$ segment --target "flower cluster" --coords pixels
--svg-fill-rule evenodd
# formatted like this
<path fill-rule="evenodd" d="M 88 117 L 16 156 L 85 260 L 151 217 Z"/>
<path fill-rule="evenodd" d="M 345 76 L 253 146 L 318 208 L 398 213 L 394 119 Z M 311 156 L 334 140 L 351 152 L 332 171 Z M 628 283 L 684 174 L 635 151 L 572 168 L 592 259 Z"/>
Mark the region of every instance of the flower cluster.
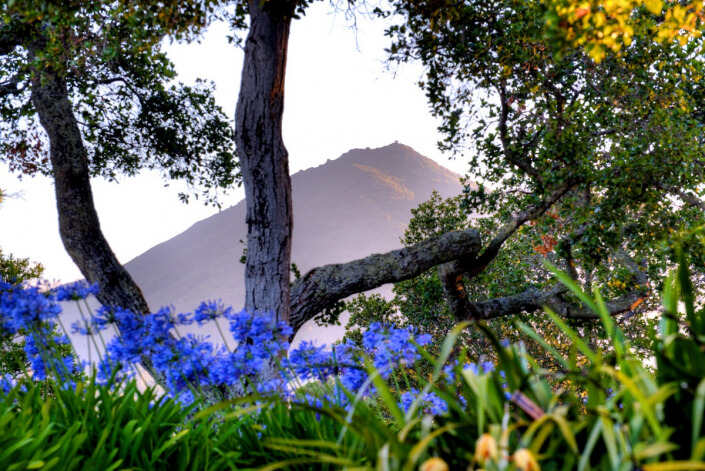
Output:
<path fill-rule="evenodd" d="M 427 335 L 416 336 L 413 329 L 405 329 L 374 323 L 363 334 L 363 349 L 349 341 L 326 349 L 325 345 L 317 346 L 311 342 L 302 342 L 290 352 L 288 359 L 284 364 L 284 374 L 288 380 L 300 384 L 304 382 L 314 380 L 324 383 L 334 376 L 335 381 L 331 392 L 315 399 L 304 398 L 304 402 L 311 404 L 324 403 L 346 408 L 351 405 L 350 396 L 364 397 L 375 391 L 371 386 L 364 387 L 369 377 L 363 361 L 367 358 L 371 360 L 372 365 L 383 378 L 387 379 L 395 368 L 410 366 L 420 359 L 417 346 L 429 344 L 432 339 Z"/>
<path fill-rule="evenodd" d="M 363 333 L 363 350 L 349 342 L 334 346 L 328 351 L 325 345 L 317 346 L 310 342 L 303 342 L 290 352 L 287 369 L 295 373 L 295 378 L 302 381 L 314 379 L 324 382 L 335 373 L 345 389 L 357 393 L 368 376 L 361 362 L 364 356 L 370 357 L 376 370 L 386 379 L 395 368 L 413 364 L 420 359 L 417 347 L 430 343 L 431 339 L 427 334 L 415 336 L 413 330 L 385 326 L 379 323 L 373 323 L 368 330 Z"/>
<path fill-rule="evenodd" d="M 24 351 L 35 379 L 42 380 L 52 373 L 61 383 L 70 383 L 75 376 L 80 372 L 81 368 L 73 356 L 56 354 L 57 352 L 69 350 L 70 342 L 66 336 L 57 334 L 56 319 L 62 308 L 56 303 L 56 295 L 51 291 L 42 291 L 37 287 L 16 286 L 0 281 L 0 330 L 2 337 L 12 342 L 16 338 L 24 339 Z"/>
<path fill-rule="evenodd" d="M 420 413 L 435 415 L 441 415 L 447 412 L 448 408 L 447 403 L 433 392 L 427 392 L 422 395 L 418 389 L 413 388 L 401 394 L 400 407 L 406 414 L 411 408 L 413 403 L 419 398 L 420 402 L 419 407 L 415 410 Z"/>
<path fill-rule="evenodd" d="M 0 391 L 5 394 L 15 387 L 17 383 L 15 378 L 9 373 L 0 374 Z"/>
<path fill-rule="evenodd" d="M 84 299 L 91 295 L 97 295 L 99 291 L 97 284 L 92 285 L 84 281 L 76 281 L 78 282 L 69 283 L 58 287 L 54 290 L 54 294 L 56 301 L 76 301 Z"/>
<path fill-rule="evenodd" d="M 421 357 L 418 348 L 431 342 L 430 335 L 417 335 L 415 330 L 374 323 L 362 334 L 362 348 L 350 341 L 329 347 L 304 341 L 289 352 L 288 340 L 294 332 L 289 326 L 276 320 L 272 315 L 235 312 L 218 301 L 203 302 L 193 313 L 175 313 L 173 309 L 165 308 L 150 314 L 136 314 L 124 309 L 102 307 L 72 325 L 74 332 L 95 336 L 111 326 L 116 334 L 104 347 L 102 357 L 97 363 L 98 380 L 104 381 L 140 374 L 140 364 L 165 387 L 168 394 L 187 404 L 205 390 L 237 394 L 251 392 L 282 395 L 288 399 L 318 406 L 350 407 L 353 397 L 362 398 L 374 392 L 368 372 L 371 367 L 386 381 L 395 369 L 413 366 Z M 26 356 L 34 378 L 41 379 L 52 373 L 65 379 L 81 370 L 74 358 L 54 355 L 58 346 L 69 344 L 69 339 L 54 334 L 54 322 L 61 310 L 56 300 L 79 300 L 97 293 L 97 288 L 80 282 L 49 290 L 0 284 L 0 326 L 3 330 L 24 335 Z M 435 415 L 445 413 L 448 407 L 436 394 L 412 389 L 401 394 L 401 407 L 407 412 L 415 400 L 419 402 L 418 412 Z M 218 344 L 203 336 L 179 334 L 179 327 L 194 323 L 203 324 L 214 320 L 223 338 Z M 492 372 L 494 367 L 489 361 L 480 364 L 448 365 L 445 377 L 451 384 L 459 371 L 476 375 Z M 312 381 L 325 385 L 318 394 L 296 393 L 299 387 Z M 231 341 L 226 340 L 218 322 L 228 322 Z M 12 383 L 6 377 L 0 386 L 5 391 Z"/>
<path fill-rule="evenodd" d="M 394 369 L 402 366 L 415 364 L 421 357 L 418 352 L 417 345 L 423 346 L 429 344 L 432 340 L 429 334 L 419 335 L 414 341 L 413 332 L 407 329 L 401 329 L 383 325 L 379 321 L 371 324 L 363 336 L 363 348 L 374 355 L 374 366 L 385 377 Z"/>
<path fill-rule="evenodd" d="M 288 349 L 288 342 L 282 339 L 291 335 L 291 328 L 267 315 L 250 315 L 244 312 L 235 313 L 209 302 L 201 305 L 192 316 L 188 314 L 175 315 L 169 307 L 152 314 L 138 315 L 118 308 L 109 313 L 102 311 L 94 319 L 94 324 L 99 325 L 114 322 L 121 333 L 108 343 L 106 357 L 102 360 L 99 376 L 104 380 L 115 374 L 116 369 L 130 374 L 135 370 L 130 368 L 137 363 L 146 364 L 167 387 L 170 394 L 188 394 L 213 386 L 220 388 L 242 388 L 244 378 L 253 379 L 267 366 L 267 362 L 279 357 Z M 230 322 L 230 330 L 239 347 L 230 352 L 223 344 L 216 344 L 206 337 L 189 334 L 182 337 L 178 335 L 178 327 L 191 324 L 194 320 L 199 323 L 224 317 Z M 257 384 L 259 390 L 271 389 L 270 385 Z"/>

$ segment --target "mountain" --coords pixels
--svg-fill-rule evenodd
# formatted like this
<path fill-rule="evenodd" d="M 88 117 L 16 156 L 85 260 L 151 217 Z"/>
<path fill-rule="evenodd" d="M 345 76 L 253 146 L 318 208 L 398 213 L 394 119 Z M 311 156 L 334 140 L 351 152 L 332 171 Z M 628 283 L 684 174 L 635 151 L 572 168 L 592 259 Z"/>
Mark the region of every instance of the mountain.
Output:
<path fill-rule="evenodd" d="M 430 197 L 435 189 L 445 198 L 462 192 L 459 176 L 403 144 L 395 143 L 378 149 L 354 149 L 320 166 L 299 172 L 292 176 L 292 191 L 294 218 L 292 260 L 303 273 L 319 265 L 344 262 L 402 247 L 400 240 L 411 216 L 411 210 Z M 182 233 L 152 248 L 125 265 L 143 291 L 152 309 L 165 305 L 174 305 L 179 312 L 191 311 L 204 299 L 221 299 L 239 309 L 244 303 L 244 265 L 239 262 L 246 238 L 245 201 L 197 223 Z"/>

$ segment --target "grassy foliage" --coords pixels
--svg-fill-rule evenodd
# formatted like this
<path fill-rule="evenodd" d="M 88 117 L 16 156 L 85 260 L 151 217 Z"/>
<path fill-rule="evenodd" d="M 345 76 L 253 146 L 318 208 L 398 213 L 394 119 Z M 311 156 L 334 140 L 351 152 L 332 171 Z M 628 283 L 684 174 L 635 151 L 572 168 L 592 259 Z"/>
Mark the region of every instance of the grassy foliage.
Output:
<path fill-rule="evenodd" d="M 599 292 L 584 294 L 568 276 L 555 272 L 579 300 L 600 315 L 606 339 L 592 342 L 551 312 L 546 312 L 558 331 L 571 341 L 566 355 L 530 326 L 518 320 L 516 327 L 535 341 L 558 368 L 545 369 L 521 342 L 512 344 L 498 338 L 489 326 L 478 324 L 494 351 L 495 363 L 486 365 L 469 364 L 467 353 L 456 345 L 468 323 L 454 327 L 434 356 L 419 348 L 431 368 L 416 372 L 411 365 L 386 378 L 367 360 L 368 377 L 361 389 L 374 388 L 374 394 L 368 396 L 343 388 L 336 376 L 324 383 L 308 382 L 288 399 L 277 396 L 250 396 L 224 401 L 208 407 L 198 399 L 189 407 L 150 388 L 140 390 L 134 381 L 98 385 L 95 380 L 77 381 L 74 386 L 24 380 L 0 396 L 0 469 L 101 469 L 174 469 L 413 470 L 474 469 L 497 470 L 646 470 L 705 469 L 705 313 L 695 298 L 688 268 L 688 255 L 680 251 L 680 263 L 664 283 L 664 302 L 659 334 L 652 338 L 653 366 L 646 366 L 633 352 L 628 338 L 607 312 Z M 344 408 L 323 400 L 335 393 L 345 395 Z"/>

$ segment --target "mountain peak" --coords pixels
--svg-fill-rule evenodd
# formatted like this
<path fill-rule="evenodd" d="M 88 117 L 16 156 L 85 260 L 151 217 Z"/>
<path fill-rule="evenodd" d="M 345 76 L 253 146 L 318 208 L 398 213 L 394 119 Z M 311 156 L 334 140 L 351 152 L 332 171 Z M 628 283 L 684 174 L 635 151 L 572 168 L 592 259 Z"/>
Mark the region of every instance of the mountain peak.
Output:
<path fill-rule="evenodd" d="M 316 266 L 333 263 L 340 263 L 403 247 L 400 241 L 411 217 L 411 210 L 430 197 L 435 189 L 444 198 L 462 193 L 459 176 L 408 146 L 396 142 L 383 147 L 371 149 L 354 149 L 320 166 L 296 173 L 291 177 L 294 214 L 292 261 L 304 272 Z M 238 241 L 247 239 L 246 208 L 243 200 L 234 206 L 197 223 L 179 235 L 154 247 L 125 265 L 142 289 L 149 303 L 155 309 L 172 303 L 177 310 L 192 310 L 204 299 L 220 299 L 239 310 L 244 300 L 244 265 L 238 263 L 245 246 Z"/>

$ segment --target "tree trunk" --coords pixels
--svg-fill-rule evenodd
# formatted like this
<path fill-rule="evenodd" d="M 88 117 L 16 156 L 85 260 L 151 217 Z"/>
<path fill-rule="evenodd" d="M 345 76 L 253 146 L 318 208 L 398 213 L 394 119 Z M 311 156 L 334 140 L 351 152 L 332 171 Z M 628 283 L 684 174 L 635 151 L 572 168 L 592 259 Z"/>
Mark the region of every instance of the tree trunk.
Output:
<path fill-rule="evenodd" d="M 98 299 L 104 306 L 117 306 L 138 313 L 148 313 L 149 309 L 141 291 L 127 271 L 118 261 L 102 233 L 94 204 L 90 183 L 87 153 L 70 102 L 66 83 L 57 73 L 46 69 L 37 72 L 32 82 L 31 99 L 50 141 L 50 158 L 53 172 L 61 238 L 68 253 L 83 275 L 91 283 L 96 283 L 100 290 Z M 34 56 L 35 50 L 30 47 L 30 57 Z"/>
<path fill-rule="evenodd" d="M 292 2 L 273 0 L 266 2 L 249 0 L 250 27 L 245 46 L 245 55 L 235 119 L 237 149 L 246 196 L 248 233 L 245 275 L 246 296 L 245 309 L 253 313 L 274 312 L 279 321 L 289 322 L 291 237 L 293 225 L 291 191 L 287 151 L 282 140 L 282 125 L 285 73 L 288 41 L 293 11 Z"/>

